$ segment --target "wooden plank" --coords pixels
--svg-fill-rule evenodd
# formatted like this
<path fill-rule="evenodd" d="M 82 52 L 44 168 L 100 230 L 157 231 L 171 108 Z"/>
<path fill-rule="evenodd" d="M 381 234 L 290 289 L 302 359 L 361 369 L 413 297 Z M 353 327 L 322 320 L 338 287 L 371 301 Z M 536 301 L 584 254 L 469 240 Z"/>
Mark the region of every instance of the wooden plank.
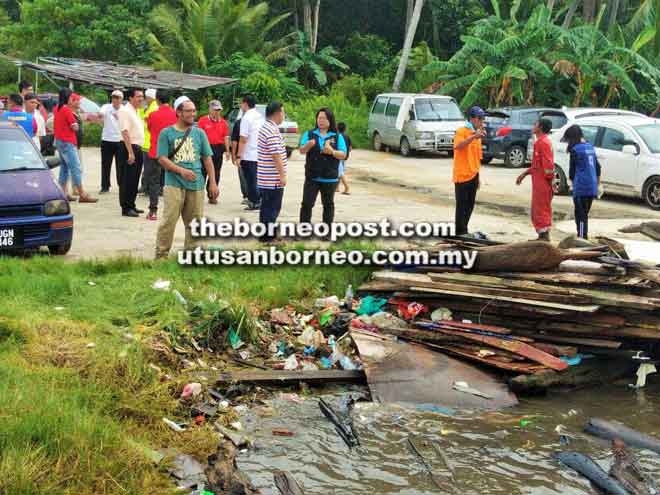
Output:
<path fill-rule="evenodd" d="M 497 276 L 502 278 L 523 280 L 548 283 L 582 285 L 593 285 L 616 286 L 629 287 L 638 285 L 634 279 L 613 276 L 601 275 L 584 274 L 572 272 L 532 273 L 500 272 L 496 272 Z"/>
<path fill-rule="evenodd" d="M 521 331 L 520 333 L 533 338 L 537 341 L 545 341 L 573 345 L 580 347 L 599 347 L 613 349 L 617 349 L 621 347 L 622 343 L 617 341 L 601 339 L 578 337 L 573 337 L 550 335 L 531 332 L 525 332 Z"/>
<path fill-rule="evenodd" d="M 500 361 L 496 361 L 481 357 L 479 355 L 449 346 L 423 343 L 427 347 L 438 350 L 445 351 L 451 354 L 502 370 L 519 373 L 528 374 L 537 373 L 544 370 L 548 370 L 548 368 L 541 365 L 530 363 L 509 363 Z"/>
<path fill-rule="evenodd" d="M 251 371 L 229 372 L 221 373 L 217 379 L 217 383 L 240 383 L 244 382 L 259 383 L 280 383 L 303 382 L 336 383 L 363 383 L 365 380 L 365 375 L 363 370 L 321 370 L 299 371 L 287 371 L 273 370 L 271 371 Z"/>
<path fill-rule="evenodd" d="M 569 365 L 560 359 L 545 352 L 541 351 L 526 343 L 518 341 L 463 332 L 451 330 L 438 330 L 439 332 L 446 333 L 450 335 L 461 335 L 466 339 L 486 344 L 493 347 L 505 350 L 512 353 L 520 355 L 554 370 L 561 371 L 567 368 Z"/>
<path fill-rule="evenodd" d="M 570 295 L 570 291 L 564 287 L 553 285 L 539 283 L 534 281 L 510 279 L 500 277 L 496 274 L 490 275 L 477 275 L 469 273 L 460 272 L 458 273 L 444 273 L 440 274 L 432 273 L 428 274 L 431 279 L 436 282 L 441 282 L 458 283 L 478 286 L 483 287 L 520 289 L 537 292 Z"/>
<path fill-rule="evenodd" d="M 578 352 L 577 348 L 573 346 L 564 346 L 553 344 L 539 342 L 535 342 L 533 346 L 549 354 L 560 357 L 560 356 L 575 357 Z"/>
<path fill-rule="evenodd" d="M 562 309 L 570 311 L 593 313 L 599 310 L 601 306 L 595 305 L 573 305 L 540 301 L 532 300 L 528 299 L 486 295 L 475 293 L 456 291 L 451 291 L 443 289 L 436 289 L 413 286 L 410 289 L 415 292 L 428 292 L 442 294 L 447 294 L 469 298 L 474 298 L 513 302 L 530 306 L 536 306 L 557 309 Z"/>

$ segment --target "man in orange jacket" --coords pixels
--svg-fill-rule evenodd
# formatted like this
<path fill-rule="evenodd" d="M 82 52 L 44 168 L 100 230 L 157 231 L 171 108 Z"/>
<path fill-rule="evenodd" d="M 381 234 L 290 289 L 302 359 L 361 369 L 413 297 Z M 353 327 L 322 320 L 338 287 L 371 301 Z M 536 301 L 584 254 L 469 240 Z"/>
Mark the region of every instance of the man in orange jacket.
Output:
<path fill-rule="evenodd" d="M 476 105 L 468 111 L 468 121 L 465 126 L 457 130 L 454 140 L 454 153 L 453 180 L 455 187 L 456 210 L 455 215 L 456 235 L 468 235 L 468 224 L 473 211 L 476 199 L 476 193 L 480 186 L 479 172 L 483 153 L 482 140 L 486 135 L 484 127 L 485 111 Z"/>
<path fill-rule="evenodd" d="M 517 178 L 516 182 L 519 186 L 527 175 L 531 175 L 532 179 L 531 219 L 538 236 L 537 240 L 550 241 L 550 231 L 552 224 L 552 201 L 554 193 L 553 187 L 554 177 L 554 161 L 552 145 L 548 135 L 552 128 L 552 122 L 547 119 L 541 119 L 534 125 L 533 132 L 537 138 L 534 145 L 532 165 Z"/>

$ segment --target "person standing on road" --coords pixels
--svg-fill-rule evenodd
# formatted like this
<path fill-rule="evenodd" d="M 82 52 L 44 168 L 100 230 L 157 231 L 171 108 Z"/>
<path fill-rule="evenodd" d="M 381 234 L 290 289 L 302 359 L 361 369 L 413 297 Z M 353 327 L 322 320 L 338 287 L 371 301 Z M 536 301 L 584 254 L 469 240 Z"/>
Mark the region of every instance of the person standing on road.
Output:
<path fill-rule="evenodd" d="M 120 171 L 117 157 L 122 138 L 119 128 L 118 112 L 123 103 L 123 93 L 119 90 L 114 90 L 111 94 L 111 103 L 104 104 L 100 109 L 99 116 L 103 118 L 103 126 L 101 139 L 101 166 L 102 170 L 100 194 L 109 193 L 111 185 L 111 172 L 113 160 L 115 162 L 115 173 L 117 185 L 119 185 L 120 179 Z"/>
<path fill-rule="evenodd" d="M 17 94 L 10 94 L 7 99 L 8 107 L 8 111 L 3 112 L 2 119 L 4 121 L 9 121 L 23 128 L 30 138 L 32 139 L 36 136 L 38 129 L 37 123 L 32 114 L 25 111 L 23 104 L 23 98 Z"/>
<path fill-rule="evenodd" d="M 312 211 L 317 197 L 320 191 L 323 207 L 323 223 L 330 225 L 334 220 L 334 196 L 339 180 L 339 163 L 346 158 L 348 149 L 343 136 L 338 134 L 334 115 L 329 108 L 321 108 L 316 115 L 316 128 L 305 133 L 301 141 L 299 152 L 306 156 L 305 171 L 305 180 L 303 188 L 303 195 L 300 213 L 300 223 L 311 223 Z"/>
<path fill-rule="evenodd" d="M 172 246 L 175 230 L 179 217 L 183 220 L 185 228 L 185 250 L 192 249 L 195 243 L 190 227 L 191 220 L 202 218 L 204 207 L 204 180 L 201 166 L 205 167 L 210 184 L 210 196 L 215 199 L 220 194 L 215 180 L 212 158 L 213 152 L 204 131 L 194 126 L 196 111 L 194 103 L 186 96 L 180 96 L 174 103 L 177 119 L 176 124 L 161 130 L 158 140 L 157 152 L 159 164 L 165 169 L 164 212 L 158 230 L 156 244 L 156 259 L 167 257 Z"/>
<path fill-rule="evenodd" d="M 221 170 L 223 163 L 223 154 L 229 161 L 230 143 L 228 124 L 223 118 L 221 113 L 223 109 L 221 102 L 217 100 L 212 100 L 209 104 L 209 114 L 200 118 L 198 122 L 198 126 L 205 131 L 213 152 L 213 162 L 216 182 L 219 188 L 220 182 Z M 217 204 L 217 200 L 210 197 L 209 191 L 210 181 L 207 181 L 207 193 L 210 204 Z M 205 169 L 202 172 L 206 180 Z"/>
<path fill-rule="evenodd" d="M 55 145 L 60 156 L 61 161 L 59 177 L 59 183 L 69 201 L 73 201 L 74 197 L 67 195 L 68 188 L 67 183 L 70 175 L 74 187 L 78 193 L 80 203 L 96 203 L 98 200 L 89 196 L 84 190 L 82 183 L 82 175 L 77 145 L 77 133 L 79 129 L 79 124 L 75 115 L 80 103 L 80 96 L 66 88 L 62 88 L 59 93 L 59 102 L 54 111 L 54 127 Z"/>
<path fill-rule="evenodd" d="M 32 139 L 38 149 L 41 151 L 41 139 L 46 136 L 46 123 L 39 109 L 40 107 L 40 103 L 36 94 L 32 93 L 28 93 L 24 100 L 24 105 L 25 111 L 28 115 L 32 115 L 34 123 L 36 124 L 36 132 Z"/>
<path fill-rule="evenodd" d="M 118 114 L 119 129 L 122 136 L 123 145 L 120 145 L 117 156 L 117 160 L 121 174 L 119 185 L 119 199 L 123 217 L 137 217 L 145 211 L 137 209 L 135 201 L 138 191 L 138 185 L 142 171 L 143 159 L 142 147 L 144 142 L 144 126 L 138 115 L 138 110 L 142 107 L 144 95 L 141 89 L 132 88 L 127 91 L 128 103 L 120 108 Z"/>
<path fill-rule="evenodd" d="M 453 179 L 455 187 L 455 199 L 456 203 L 455 218 L 456 236 L 468 235 L 468 226 L 475 204 L 477 191 L 480 187 L 480 178 L 479 174 L 482 156 L 482 140 L 486 135 L 484 128 L 485 111 L 476 105 L 468 111 L 468 121 L 465 126 L 457 130 L 454 140 Z"/>
<path fill-rule="evenodd" d="M 260 202 L 257 184 L 257 139 L 259 130 L 265 120 L 256 109 L 256 100 L 254 95 L 248 94 L 243 97 L 241 107 L 243 114 L 240 127 L 240 140 L 238 150 L 238 159 L 243 170 L 245 177 L 248 195 L 248 204 L 245 211 L 254 211 L 259 210 Z"/>
<path fill-rule="evenodd" d="M 159 108 L 147 117 L 147 125 L 150 135 L 151 144 L 148 152 L 145 156 L 143 180 L 145 189 L 149 197 L 149 211 L 146 218 L 151 221 L 156 221 L 157 217 L 158 203 L 161 192 L 161 182 L 162 168 L 159 163 L 157 151 L 158 147 L 158 139 L 162 130 L 175 124 L 177 121 L 176 113 L 169 104 L 169 97 L 165 92 L 159 91 L 157 97 Z"/>
<path fill-rule="evenodd" d="M 260 216 L 260 223 L 267 225 L 275 224 L 281 210 L 284 188 L 287 182 L 287 155 L 285 143 L 279 127 L 284 120 L 284 110 L 282 104 L 278 102 L 271 102 L 266 109 L 266 120 L 259 130 L 258 139 L 258 156 L 257 179 L 261 199 Z M 272 242 L 277 238 L 266 233 L 260 240 L 264 242 Z"/>
<path fill-rule="evenodd" d="M 532 192 L 531 215 L 532 222 L 538 235 L 538 240 L 550 242 L 550 232 L 552 224 L 552 202 L 554 194 L 553 188 L 554 176 L 554 159 L 552 145 L 548 136 L 552 128 L 552 122 L 547 119 L 541 119 L 533 126 L 533 132 L 536 137 L 534 144 L 532 162 L 530 167 L 518 176 L 515 184 L 520 185 L 527 175 L 531 175 L 532 181 Z"/>
<path fill-rule="evenodd" d="M 572 183 L 572 189 L 576 224 L 578 237 L 588 240 L 588 216 L 594 199 L 598 197 L 601 175 L 601 167 L 599 163 L 593 145 L 584 139 L 581 128 L 577 125 L 572 125 L 565 132 L 563 139 L 568 143 L 567 150 L 570 156 L 569 167 L 569 177 Z"/>
<path fill-rule="evenodd" d="M 240 165 L 240 161 L 238 158 L 238 150 L 240 139 L 240 130 L 242 111 L 233 125 L 231 136 L 231 153 L 232 163 L 236 166 L 238 173 L 240 186 L 242 197 L 242 204 L 247 206 L 249 202 L 248 197 L 248 190 L 244 172 Z"/>
<path fill-rule="evenodd" d="M 151 141 L 147 124 L 147 119 L 149 115 L 158 109 L 157 94 L 156 89 L 151 88 L 144 91 L 145 104 L 138 109 L 138 115 L 143 124 L 144 132 L 144 141 L 142 146 L 143 162 L 148 154 L 151 145 Z M 140 179 L 138 192 L 141 193 L 147 194 L 143 176 Z"/>
<path fill-rule="evenodd" d="M 352 151 L 352 141 L 346 133 L 347 127 L 344 122 L 340 122 L 337 126 L 339 134 L 342 135 L 346 144 L 347 148 L 346 158 L 340 161 L 339 168 L 339 182 L 344 186 L 344 190 L 342 194 L 346 195 L 350 195 L 349 189 L 349 185 L 345 173 L 346 163 Z M 336 192 L 339 192 L 339 184 L 338 182 Z"/>

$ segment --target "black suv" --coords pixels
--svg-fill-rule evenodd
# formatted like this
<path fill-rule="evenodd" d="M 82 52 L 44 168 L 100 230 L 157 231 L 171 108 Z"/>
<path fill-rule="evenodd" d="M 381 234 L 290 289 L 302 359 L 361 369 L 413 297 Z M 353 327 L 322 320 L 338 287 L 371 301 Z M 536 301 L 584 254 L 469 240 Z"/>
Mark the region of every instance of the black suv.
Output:
<path fill-rule="evenodd" d="M 491 109 L 487 111 L 485 124 L 487 135 L 484 145 L 483 158 L 483 163 L 490 163 L 494 158 L 503 159 L 506 166 L 513 168 L 523 167 L 526 161 L 528 140 L 532 137 L 532 129 L 542 113 L 554 109 L 543 107 L 502 107 L 504 108 Z"/>

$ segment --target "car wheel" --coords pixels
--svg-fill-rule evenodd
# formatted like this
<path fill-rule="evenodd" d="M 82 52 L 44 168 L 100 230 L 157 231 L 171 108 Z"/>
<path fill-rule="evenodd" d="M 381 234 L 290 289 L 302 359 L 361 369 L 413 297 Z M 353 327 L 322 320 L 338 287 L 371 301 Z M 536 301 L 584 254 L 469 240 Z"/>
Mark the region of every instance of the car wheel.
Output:
<path fill-rule="evenodd" d="M 517 145 L 513 145 L 506 152 L 504 161 L 506 166 L 512 168 L 519 168 L 525 166 L 526 154 L 526 150 L 521 146 Z"/>
<path fill-rule="evenodd" d="M 376 132 L 373 134 L 372 141 L 373 150 L 379 152 L 383 150 L 383 146 L 381 137 L 379 133 Z"/>
<path fill-rule="evenodd" d="M 569 190 L 567 181 L 566 176 L 561 167 L 555 164 L 555 176 L 553 182 L 558 195 L 564 195 L 568 194 Z"/>
<path fill-rule="evenodd" d="M 486 165 L 491 163 L 493 159 L 493 157 L 488 157 L 490 158 L 482 158 L 481 161 L 482 164 L 486 164 Z"/>
<path fill-rule="evenodd" d="M 407 138 L 403 136 L 400 142 L 400 153 L 403 157 L 407 157 L 411 156 L 413 152 L 411 148 L 410 144 Z"/>
<path fill-rule="evenodd" d="M 68 253 L 71 248 L 71 242 L 64 244 L 53 245 L 49 245 L 48 248 L 51 255 L 56 255 L 60 256 L 65 255 Z"/>
<path fill-rule="evenodd" d="M 287 158 L 290 158 L 293 152 L 293 148 L 286 147 L 286 152 Z"/>
<path fill-rule="evenodd" d="M 655 176 L 648 179 L 643 189 L 643 198 L 649 207 L 654 210 L 660 210 L 660 176 Z"/>

